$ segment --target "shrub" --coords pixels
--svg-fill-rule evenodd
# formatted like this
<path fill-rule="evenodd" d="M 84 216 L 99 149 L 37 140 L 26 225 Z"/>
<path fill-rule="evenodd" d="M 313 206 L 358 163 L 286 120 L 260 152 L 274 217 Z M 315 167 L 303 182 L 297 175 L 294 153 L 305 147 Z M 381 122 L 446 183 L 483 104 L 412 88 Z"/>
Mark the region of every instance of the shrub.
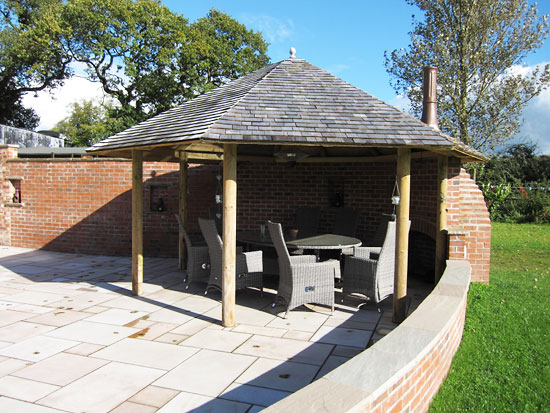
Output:
<path fill-rule="evenodd" d="M 521 223 L 525 222 L 540 223 L 550 223 L 550 193 L 545 191 L 533 190 L 527 190 L 523 187 L 520 187 L 518 192 L 510 194 L 505 200 L 492 209 L 490 208 L 491 219 L 495 221 L 504 222 L 512 222 Z M 487 201 L 488 206 L 490 201 Z"/>
<path fill-rule="evenodd" d="M 511 193 L 512 190 L 510 184 L 502 185 L 492 185 L 489 182 L 481 184 L 481 189 L 485 199 L 490 215 L 491 219 L 496 219 L 500 214 L 500 210 L 501 206 Z"/>

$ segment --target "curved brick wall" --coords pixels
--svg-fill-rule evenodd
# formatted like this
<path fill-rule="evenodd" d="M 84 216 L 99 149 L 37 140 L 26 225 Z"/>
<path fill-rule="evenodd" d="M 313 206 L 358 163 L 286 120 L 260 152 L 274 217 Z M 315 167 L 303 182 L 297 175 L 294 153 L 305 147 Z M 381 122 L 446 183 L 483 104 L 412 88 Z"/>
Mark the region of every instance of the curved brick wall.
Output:
<path fill-rule="evenodd" d="M 456 160 L 453 164 L 449 163 L 448 195 L 448 218 L 447 222 L 449 239 L 449 259 L 465 259 L 469 261 L 472 267 L 472 281 L 489 283 L 491 236 L 491 223 L 488 210 L 481 190 Z"/>
<path fill-rule="evenodd" d="M 362 411 L 386 413 L 407 411 L 416 412 L 423 412 L 427 410 L 431 401 L 448 373 L 452 359 L 461 341 L 464 323 L 471 269 L 467 261 L 448 261 L 446 270 L 436 288 L 402 324 L 372 346 L 328 374 L 277 403 L 267 408 L 264 412 L 349 412 Z"/>

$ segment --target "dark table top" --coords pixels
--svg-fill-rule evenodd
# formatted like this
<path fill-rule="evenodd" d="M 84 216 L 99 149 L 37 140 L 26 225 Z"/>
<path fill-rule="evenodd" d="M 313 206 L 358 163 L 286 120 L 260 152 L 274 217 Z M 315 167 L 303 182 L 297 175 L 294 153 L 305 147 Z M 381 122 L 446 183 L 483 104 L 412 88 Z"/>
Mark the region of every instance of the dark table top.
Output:
<path fill-rule="evenodd" d="M 356 238 L 346 236 L 331 234 L 323 234 L 302 238 L 292 238 L 287 234 L 285 234 L 285 242 L 288 247 L 314 250 L 329 249 L 343 249 L 347 248 L 358 247 L 361 245 L 361 241 Z M 239 242 L 257 245 L 272 246 L 273 244 L 268 233 L 263 235 L 258 231 L 248 231 L 237 234 L 237 239 Z"/>

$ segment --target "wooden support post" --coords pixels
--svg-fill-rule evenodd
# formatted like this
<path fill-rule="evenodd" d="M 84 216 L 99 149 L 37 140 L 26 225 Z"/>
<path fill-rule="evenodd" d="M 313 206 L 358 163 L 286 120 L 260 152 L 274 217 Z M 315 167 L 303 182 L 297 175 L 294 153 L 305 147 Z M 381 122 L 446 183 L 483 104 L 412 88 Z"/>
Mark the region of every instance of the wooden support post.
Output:
<path fill-rule="evenodd" d="M 435 283 L 438 282 L 443 273 L 446 259 L 446 237 L 447 215 L 447 188 L 448 166 L 448 157 L 443 155 L 438 157 L 438 204 L 436 229 L 435 272 Z"/>
<path fill-rule="evenodd" d="M 179 205 L 178 212 L 184 224 L 186 224 L 187 198 L 187 156 L 183 151 L 180 155 L 179 170 Z M 179 268 L 184 270 L 186 259 L 189 257 L 186 257 L 186 250 L 183 233 L 180 229 L 179 234 Z"/>
<path fill-rule="evenodd" d="M 132 294 L 137 295 L 142 295 L 143 271 L 143 152 L 136 150 L 132 150 Z"/>
<path fill-rule="evenodd" d="M 235 317 L 236 271 L 236 219 L 237 197 L 237 146 L 234 144 L 224 144 L 223 175 L 223 246 L 222 267 L 223 271 L 222 278 L 222 325 L 225 327 L 233 327 L 235 323 Z"/>
<path fill-rule="evenodd" d="M 407 281 L 408 259 L 409 223 L 410 187 L 410 171 L 411 149 L 398 149 L 397 172 L 397 182 L 400 193 L 400 202 L 397 208 L 395 268 L 394 293 L 393 302 L 393 323 L 400 323 L 405 319 L 406 315 L 407 307 L 406 303 L 407 299 Z"/>

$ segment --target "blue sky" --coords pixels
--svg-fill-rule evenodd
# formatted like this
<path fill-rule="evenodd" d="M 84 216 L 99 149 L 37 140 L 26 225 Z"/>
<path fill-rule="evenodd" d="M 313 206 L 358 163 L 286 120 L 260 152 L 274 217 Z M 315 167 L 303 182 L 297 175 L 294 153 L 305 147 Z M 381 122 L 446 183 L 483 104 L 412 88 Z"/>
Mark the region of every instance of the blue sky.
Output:
<path fill-rule="evenodd" d="M 163 4 L 192 21 L 204 16 L 213 7 L 230 15 L 253 30 L 261 32 L 270 44 L 268 53 L 273 62 L 288 58 L 291 45 L 297 49 L 296 57 L 305 59 L 384 101 L 399 106 L 400 102 L 391 86 L 384 65 L 384 52 L 408 46 L 413 14 L 420 15 L 417 8 L 409 5 L 403 0 L 385 0 L 295 1 L 281 0 L 274 1 L 204 0 L 183 1 L 179 0 L 162 0 Z M 64 91 L 56 92 L 57 97 L 40 96 L 34 99 L 30 96 L 25 102 L 36 109 L 42 117 L 41 128 L 53 127 L 57 121 L 66 116 L 66 111 L 60 108 L 73 101 L 97 94 L 97 86 L 84 85 L 82 79 L 77 79 L 81 84 L 77 86 L 68 81 Z M 525 113 L 525 120 L 520 137 L 528 136 L 538 144 L 543 153 L 550 154 L 550 126 L 547 119 L 550 112 L 550 90 L 531 102 Z M 530 66 L 550 61 L 550 39 L 537 52 L 530 54 L 524 63 Z M 550 14 L 550 0 L 540 0 L 538 6 L 540 14 Z"/>
<path fill-rule="evenodd" d="M 230 15 L 248 27 L 261 32 L 270 44 L 269 54 L 273 62 L 288 58 L 291 45 L 297 49 L 297 57 L 305 59 L 373 95 L 387 102 L 393 101 L 396 94 L 390 85 L 384 62 L 384 52 L 408 46 L 410 39 L 409 33 L 412 29 L 412 14 L 420 16 L 419 9 L 409 5 L 403 0 L 321 1 L 279 1 L 197 0 L 190 2 L 184 2 L 177 0 L 164 0 L 163 4 L 193 21 L 207 14 L 210 8 L 213 7 Z M 538 52 L 531 55 L 526 61 L 526 65 L 532 65 L 545 61 L 550 63 L 550 46 L 548 42 Z M 550 0 L 542 0 L 538 6 L 540 14 L 550 14 Z"/>
<path fill-rule="evenodd" d="M 324 1 L 267 1 L 195 0 L 186 4 L 177 0 L 164 0 L 163 4 L 193 21 L 205 15 L 213 7 L 228 14 L 255 31 L 261 31 L 264 37 L 270 44 L 268 53 L 274 63 L 289 57 L 289 50 L 292 45 L 297 51 L 296 56 L 305 59 L 356 86 L 388 102 L 396 95 L 389 84 L 384 65 L 383 51 L 406 46 L 409 38 L 408 33 L 412 27 L 411 19 L 414 9 L 402 0 Z"/>

